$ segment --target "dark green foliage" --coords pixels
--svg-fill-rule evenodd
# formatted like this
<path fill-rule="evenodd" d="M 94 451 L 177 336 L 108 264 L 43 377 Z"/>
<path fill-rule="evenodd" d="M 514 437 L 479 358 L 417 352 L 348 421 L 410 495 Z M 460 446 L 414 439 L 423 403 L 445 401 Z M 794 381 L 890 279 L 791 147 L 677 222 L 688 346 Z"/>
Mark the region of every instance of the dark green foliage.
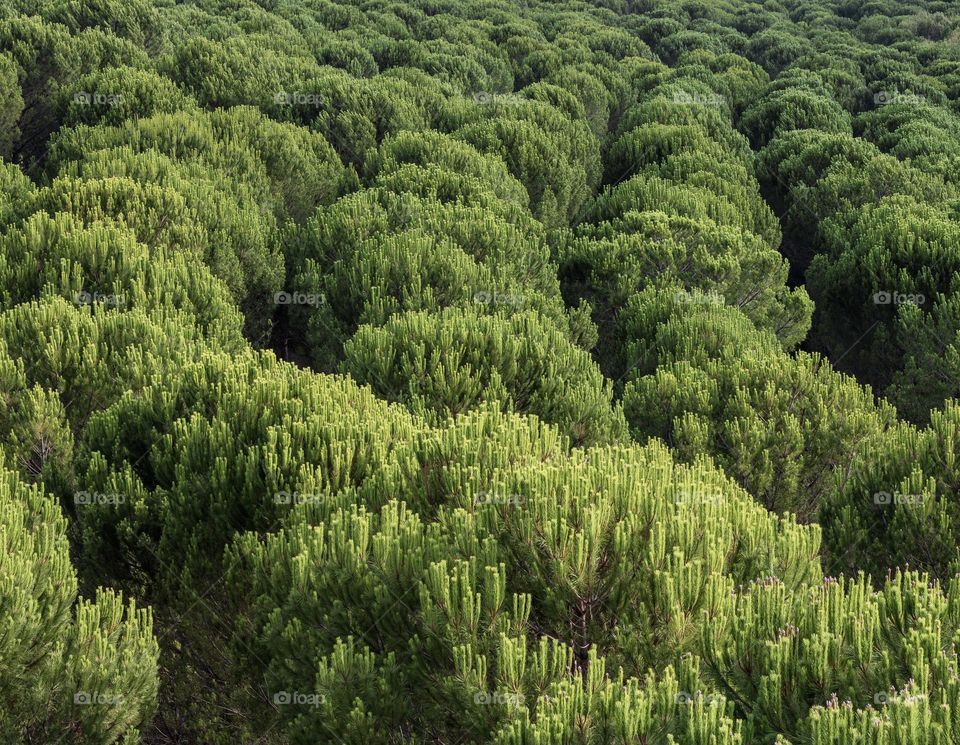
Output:
<path fill-rule="evenodd" d="M 514 3 L 495 0 L 0 0 L 0 741 L 17 745 L 447 744 L 452 745 L 960 745 L 960 508 L 957 473 L 960 375 L 960 11 L 942 0 L 714 0 L 606 0 Z"/>
<path fill-rule="evenodd" d="M 732 477 L 770 509 L 795 513 L 805 520 L 815 520 L 822 500 L 832 491 L 834 474 L 844 473 L 864 442 L 879 436 L 894 418 L 889 406 L 876 406 L 870 391 L 830 369 L 829 362 L 804 352 L 792 357 L 784 353 L 771 335 L 755 330 L 737 309 L 725 306 L 721 296 L 675 290 L 637 295 L 620 315 L 617 334 L 622 343 L 620 369 L 628 381 L 623 396 L 624 410 L 635 438 L 662 437 L 685 459 L 692 460 L 704 452 L 712 455 Z"/>
<path fill-rule="evenodd" d="M 831 133 L 849 133 L 851 129 L 850 117 L 835 101 L 823 92 L 799 86 L 773 89 L 745 112 L 741 124 L 757 146 L 765 145 L 778 135 L 795 130 L 814 129 Z"/>
<path fill-rule="evenodd" d="M 417 426 L 409 416 L 379 401 L 351 381 L 317 376 L 265 355 L 244 354 L 240 357 L 209 353 L 171 373 L 153 378 L 142 390 L 122 397 L 87 422 L 76 477 L 86 490 L 128 495 L 121 505 L 92 506 L 77 516 L 93 561 L 101 565 L 123 560 L 132 581 L 170 583 L 192 574 L 204 578 L 212 573 L 211 558 L 236 530 L 274 528 L 293 502 L 282 495 L 297 491 L 332 500 L 341 492 L 361 483 L 382 465 L 396 437 L 407 436 Z"/>
<path fill-rule="evenodd" d="M 7 54 L 0 56 L 0 99 L 2 103 L 0 107 L 0 156 L 8 160 L 12 155 L 20 137 L 18 122 L 23 110 L 24 102 L 19 84 L 17 66 L 13 59 Z"/>
<path fill-rule="evenodd" d="M 573 346 L 565 336 L 535 312 L 519 312 L 509 316 L 484 314 L 470 309 L 449 309 L 436 314 L 408 312 L 390 319 L 383 327 L 363 326 L 345 347 L 343 369 L 388 400 L 402 402 L 429 421 L 440 422 L 449 416 L 456 416 L 487 400 L 520 412 L 534 413 L 546 421 L 556 424 L 577 445 L 617 441 L 626 433 L 621 411 L 612 405 L 612 390 L 587 354 Z M 509 297 L 509 303 L 522 304 L 523 295 Z"/>
<path fill-rule="evenodd" d="M 960 412 L 952 401 L 943 410 L 934 412 L 928 427 L 920 430 L 905 424 L 881 440 L 874 442 L 851 471 L 838 481 L 834 494 L 825 504 L 823 518 L 829 552 L 828 561 L 838 571 L 856 565 L 881 577 L 891 565 L 908 565 L 919 568 L 945 580 L 955 575 L 958 569 L 958 508 L 956 497 L 958 482 L 954 452 L 957 440 Z"/>

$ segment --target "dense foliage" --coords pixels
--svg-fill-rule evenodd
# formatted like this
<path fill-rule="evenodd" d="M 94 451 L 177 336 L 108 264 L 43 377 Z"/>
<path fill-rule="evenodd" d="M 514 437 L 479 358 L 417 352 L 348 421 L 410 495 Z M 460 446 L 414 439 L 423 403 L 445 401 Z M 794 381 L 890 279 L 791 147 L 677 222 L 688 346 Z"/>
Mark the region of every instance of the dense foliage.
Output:
<path fill-rule="evenodd" d="M 960 236 L 960 9 L 942 0 L 570 0 L 0 0 L 0 742 L 30 745 L 304 744 L 960 745 Z"/>

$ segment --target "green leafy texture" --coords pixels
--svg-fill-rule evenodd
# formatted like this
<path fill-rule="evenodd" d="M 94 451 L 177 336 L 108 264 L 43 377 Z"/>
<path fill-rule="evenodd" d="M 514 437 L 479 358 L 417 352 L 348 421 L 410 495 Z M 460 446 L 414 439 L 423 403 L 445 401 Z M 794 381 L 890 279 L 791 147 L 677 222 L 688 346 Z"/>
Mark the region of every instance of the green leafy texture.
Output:
<path fill-rule="evenodd" d="M 471 103 L 478 113 L 470 116 L 474 121 L 463 125 L 453 135 L 473 145 L 486 154 L 493 154 L 502 158 L 510 171 L 527 189 L 533 214 L 548 227 L 562 226 L 579 214 L 593 188 L 599 183 L 601 169 L 598 143 L 584 120 L 568 118 L 552 104 L 528 99 L 519 94 L 481 93 L 478 101 Z"/>
<path fill-rule="evenodd" d="M 18 123 L 24 107 L 24 102 L 19 82 L 17 65 L 11 56 L 3 53 L 0 57 L 0 99 L 2 103 L 0 107 L 0 156 L 7 159 L 11 157 L 20 138 Z"/>
<path fill-rule="evenodd" d="M 878 203 L 827 221 L 821 228 L 833 252 L 816 256 L 809 269 L 810 286 L 822 317 L 819 333 L 830 351 L 837 355 L 859 343 L 847 358 L 846 366 L 881 388 L 891 383 L 891 372 L 903 367 L 902 343 L 897 338 L 897 313 L 899 306 L 911 304 L 926 310 L 937 303 L 937 293 L 954 286 L 959 268 L 952 248 L 960 234 L 960 224 L 943 210 L 921 203 L 906 195 L 882 198 Z M 942 324 L 951 315 L 938 313 Z M 956 333 L 955 329 L 944 337 L 949 339 Z"/>
<path fill-rule="evenodd" d="M 77 581 L 70 562 L 65 520 L 55 502 L 40 490 L 23 484 L 10 471 L 0 470 L 0 543 L 3 549 L 0 564 L 0 606 L 4 608 L 0 638 L 0 686 L 5 704 L 0 715 L 0 732 L 7 743 L 64 741 L 103 744 L 139 739 L 138 727 L 149 722 L 156 704 L 158 647 L 152 632 L 152 615 L 108 590 L 98 590 L 94 601 L 77 599 Z"/>
<path fill-rule="evenodd" d="M 208 351 L 179 370 L 150 378 L 141 390 L 124 395 L 89 420 L 82 437 L 82 462 L 76 469 L 84 490 L 127 495 L 121 504 L 92 505 L 78 514 L 90 563 L 118 566 L 113 575 L 135 583 L 156 584 L 168 590 L 181 584 L 189 594 L 191 574 L 216 579 L 216 553 L 235 531 L 249 529 L 270 530 L 297 499 L 292 492 L 304 492 L 316 499 L 337 499 L 381 468 L 396 439 L 408 437 L 419 425 L 402 411 L 384 404 L 349 380 L 317 376 L 276 360 L 273 355 L 248 353 L 235 357 Z"/>
<path fill-rule="evenodd" d="M 896 336 L 903 351 L 904 361 L 903 367 L 894 373 L 891 385 L 886 392 L 903 417 L 915 422 L 927 423 L 934 410 L 950 403 L 956 393 L 960 374 L 960 359 L 958 355 L 960 340 L 960 295 L 952 294 L 945 296 L 939 295 L 934 298 L 929 313 L 925 313 L 916 305 L 907 304 L 898 308 Z"/>
<path fill-rule="evenodd" d="M 586 296 L 594 308 L 606 348 L 617 346 L 615 318 L 631 295 L 650 285 L 678 284 L 723 296 L 725 300 L 742 308 L 761 327 L 775 332 L 789 349 L 801 341 L 809 328 L 812 306 L 803 289 L 790 291 L 785 285 L 788 265 L 776 250 L 780 240 L 779 224 L 759 194 L 758 183 L 751 173 L 747 142 L 730 125 L 726 101 L 702 82 L 680 76 L 656 89 L 656 95 L 627 111 L 620 122 L 621 134 L 611 147 L 607 163 L 609 178 L 619 180 L 635 173 L 628 181 L 602 194 L 592 206 L 593 224 L 584 223 L 573 234 L 559 234 L 554 243 L 561 260 L 561 276 L 567 296 Z"/>
<path fill-rule="evenodd" d="M 291 236 L 289 254 L 301 269 L 290 284 L 297 295 L 287 296 L 292 339 L 305 338 L 316 365 L 323 370 L 331 370 L 342 355 L 342 346 L 361 324 L 382 324 L 398 312 L 413 310 L 435 310 L 458 305 L 488 312 L 511 312 L 536 309 L 569 333 L 572 340 L 584 346 L 592 345 L 593 329 L 584 311 L 565 309 L 542 227 L 520 211 L 511 219 L 459 200 L 446 202 L 373 188 L 342 199 L 316 216 Z"/>
<path fill-rule="evenodd" d="M 1 555 L 11 601 L 0 648 L 3 742 L 396 743 L 655 743 L 659 745 L 949 745 L 960 741 L 956 654 L 955 408 L 957 319 L 951 232 L 956 219 L 960 16 L 951 4 L 924 0 L 764 3 L 645 0 L 518 4 L 443 0 L 352 4 L 319 0 L 0 0 L 0 454 L 14 475 L 0 479 Z M 160 689 L 149 617 L 98 585 L 111 585 L 154 607 L 162 650 Z M 131 701 L 74 706 L 70 693 L 81 685 L 108 695 L 123 686 Z M 924 293 L 924 303 L 869 305 L 882 292 Z M 324 371 L 346 369 L 371 386 L 297 369 L 277 356 Z M 887 394 L 918 430 L 835 367 Z M 847 577 L 821 582 L 821 562 Z M 908 562 L 943 584 L 895 568 Z"/>
<path fill-rule="evenodd" d="M 447 471 L 467 478 L 459 484 L 440 478 L 419 486 L 445 517 L 427 524 L 403 503 L 388 503 L 377 515 L 358 507 L 331 513 L 318 525 L 313 504 L 293 513 L 287 527 L 261 543 L 253 533 L 242 537 L 227 551 L 232 602 L 251 618 L 235 641 L 238 654 L 251 666 L 267 660 L 266 689 L 274 703 L 277 695 L 317 695 L 317 706 L 277 705 L 275 715 L 297 743 L 319 738 L 392 742 L 388 733 L 400 728 L 420 737 L 464 737 L 513 743 L 540 731 L 562 739 L 585 726 L 588 736 L 619 743 L 644 735 L 666 743 L 668 733 L 697 742 L 720 729 L 732 743 L 738 730 L 723 702 L 690 701 L 701 688 L 695 659 L 671 660 L 699 643 L 692 620 L 731 604 L 734 582 L 774 571 L 795 587 L 818 579 L 818 531 L 773 518 L 717 472 L 701 464 L 691 468 L 675 466 L 663 447 L 587 451 L 566 459 L 516 461 L 516 436 L 531 432 L 527 423 L 486 411 L 455 422 L 447 435 L 425 441 L 421 452 L 432 460 L 442 453 L 471 460 L 480 446 L 482 469 Z M 605 652 L 625 668 L 605 679 Z M 614 559 L 625 554 L 638 557 L 634 563 Z M 411 706 L 408 690 L 422 691 Z M 647 669 L 663 670 L 659 681 Z"/>
<path fill-rule="evenodd" d="M 113 67 L 82 76 L 76 83 L 77 91 L 67 91 L 63 103 L 62 123 L 67 126 L 102 124 L 118 125 L 131 118 L 148 118 L 154 115 L 195 108 L 195 104 L 171 81 L 150 70 L 144 70 L 133 67 Z"/>
<path fill-rule="evenodd" d="M 108 308 L 178 311 L 195 317 L 195 323 L 207 338 L 220 340 L 223 345 L 236 347 L 241 344 L 241 319 L 225 286 L 182 254 L 170 252 L 163 245 L 151 251 L 133 233 L 111 220 L 96 221 L 87 226 L 69 213 L 57 213 L 53 216 L 41 212 L 35 214 L 0 238 L 0 298 L 5 306 L 11 307 L 37 296 L 59 296 L 79 306 L 104 306 Z"/>
<path fill-rule="evenodd" d="M 619 318 L 618 337 L 623 341 L 621 369 L 628 380 L 623 395 L 624 410 L 634 437 L 640 440 L 660 436 L 686 461 L 708 452 L 728 474 L 770 509 L 797 514 L 804 521 L 817 519 L 820 502 L 832 491 L 834 474 L 844 473 L 864 442 L 881 435 L 895 419 L 891 406 L 876 404 L 870 390 L 834 370 L 819 356 L 800 352 L 795 358 L 784 353 L 772 335 L 756 330 L 737 309 L 726 307 L 718 296 L 679 291 L 646 292 L 634 297 Z"/>
<path fill-rule="evenodd" d="M 621 410 L 612 404 L 612 389 L 591 359 L 537 313 L 523 312 L 507 316 L 482 314 L 472 309 L 451 308 L 434 314 L 411 312 L 392 317 L 383 327 L 362 326 L 345 346 L 342 368 L 362 384 L 367 384 L 383 398 L 404 403 L 415 413 L 436 424 L 489 400 L 515 411 L 535 413 L 545 421 L 555 423 L 577 445 L 620 441 L 626 430 Z"/>
<path fill-rule="evenodd" d="M 821 518 L 827 538 L 828 564 L 837 571 L 849 569 L 852 564 L 881 577 L 890 565 L 910 565 L 945 580 L 957 572 L 957 551 L 958 511 L 955 497 L 957 480 L 954 450 L 960 423 L 960 412 L 952 400 L 942 411 L 934 411 L 928 428 L 920 429 L 907 425 L 900 426 L 886 437 L 873 443 L 838 484 L 830 499 L 826 501 Z"/>
<path fill-rule="evenodd" d="M 738 593 L 733 614 L 710 625 L 703 640 L 705 677 L 715 683 L 717 690 L 746 714 L 745 729 L 754 739 L 775 732 L 799 742 L 951 742 L 956 732 L 955 696 L 958 689 L 954 640 L 959 622 L 957 580 L 944 587 L 929 582 L 925 575 L 897 572 L 875 594 L 863 577 L 852 580 L 827 578 L 822 585 L 792 593 L 775 579 L 754 583 Z"/>

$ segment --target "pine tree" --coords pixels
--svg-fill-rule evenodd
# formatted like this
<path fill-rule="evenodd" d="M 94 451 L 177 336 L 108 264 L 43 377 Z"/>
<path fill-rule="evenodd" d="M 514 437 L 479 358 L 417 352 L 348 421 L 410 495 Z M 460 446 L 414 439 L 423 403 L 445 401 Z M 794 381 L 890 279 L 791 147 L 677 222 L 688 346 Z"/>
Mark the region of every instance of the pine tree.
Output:
<path fill-rule="evenodd" d="M 3 550 L 0 590 L 0 603 L 4 608 L 0 648 L 0 685 L 4 702 L 0 716 L 0 731 L 6 743 L 48 742 L 107 743 L 140 741 L 138 727 L 148 723 L 155 707 L 157 692 L 157 644 L 153 637 L 151 614 L 109 590 L 98 590 L 93 601 L 77 598 L 77 579 L 70 561 L 66 522 L 55 502 L 38 488 L 26 486 L 0 464 L 0 540 Z"/>

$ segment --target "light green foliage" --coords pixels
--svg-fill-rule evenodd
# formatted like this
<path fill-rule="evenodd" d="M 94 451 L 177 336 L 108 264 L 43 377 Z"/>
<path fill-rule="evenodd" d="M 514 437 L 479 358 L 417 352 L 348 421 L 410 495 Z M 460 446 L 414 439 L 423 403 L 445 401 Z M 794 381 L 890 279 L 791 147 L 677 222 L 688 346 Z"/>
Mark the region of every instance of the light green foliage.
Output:
<path fill-rule="evenodd" d="M 408 489 L 422 489 L 445 518 L 427 525 L 402 503 L 389 503 L 377 516 L 358 508 L 333 513 L 316 525 L 310 507 L 264 544 L 247 534 L 227 554 L 235 600 L 251 616 L 252 628 L 235 641 L 246 664 L 268 659 L 267 691 L 315 691 L 323 701 L 304 716 L 290 721 L 282 706 L 276 712 L 297 743 L 318 732 L 353 741 L 362 736 L 390 742 L 385 732 L 397 726 L 418 733 L 470 732 L 476 738 L 510 742 L 538 731 L 572 731 L 589 711 L 589 732 L 607 741 L 628 742 L 631 736 L 694 735 L 701 728 L 738 733 L 726 708 L 687 702 L 701 686 L 694 659 L 680 659 L 678 672 L 670 665 L 676 653 L 697 648 L 698 638 L 686 620 L 730 606 L 733 583 L 775 571 L 795 587 L 818 579 L 816 530 L 773 519 L 713 469 L 676 467 L 662 447 L 587 451 L 571 457 L 517 461 L 515 437 L 534 434 L 525 423 L 493 413 L 478 413 L 418 447 L 420 460 L 474 458 L 477 446 L 483 447 L 483 470 L 448 467 L 447 476 Z M 624 553 L 637 556 L 636 563 L 608 560 Z M 554 435 L 543 430 L 537 436 L 544 447 Z M 650 666 L 662 671 L 660 680 L 644 673 Z M 354 616 L 358 599 L 370 612 Z M 758 543 L 746 538 L 759 531 L 767 537 Z M 412 707 L 408 697 L 413 690 L 423 692 Z M 717 542 L 702 540 L 706 525 Z"/>
<path fill-rule="evenodd" d="M 131 581 L 175 583 L 191 573 L 205 578 L 213 572 L 219 549 L 236 530 L 276 528 L 279 518 L 298 500 L 294 493 L 310 494 L 310 500 L 335 500 L 379 470 L 397 438 L 408 437 L 418 426 L 410 416 L 377 400 L 351 381 L 313 375 L 265 354 L 234 357 L 209 352 L 172 374 L 154 378 L 140 391 L 122 397 L 88 421 L 81 444 L 83 462 L 77 466 L 78 480 L 85 490 L 127 495 L 120 505 L 93 505 L 78 515 L 90 558 L 100 564 L 123 560 Z"/>
<path fill-rule="evenodd" d="M 76 733 L 77 741 L 99 744 L 113 743 L 123 738 L 139 738 L 138 727 L 148 723 L 157 702 L 157 645 L 152 636 L 152 615 L 108 590 L 98 591 L 94 600 L 77 599 L 77 579 L 70 562 L 66 522 L 54 500 L 35 487 L 28 487 L 5 469 L 0 471 L 0 543 L 3 558 L 0 568 L 0 605 L 5 609 L 0 622 L 0 686 L 4 702 L 0 718 L 0 733 L 6 743 L 55 742 L 67 732 Z"/>
<path fill-rule="evenodd" d="M 759 581 L 739 593 L 731 617 L 710 625 L 703 642 L 705 677 L 715 682 L 720 693 L 746 713 L 745 730 L 755 735 L 777 731 L 797 742 L 936 742 L 940 737 L 952 738 L 956 728 L 955 697 L 960 687 L 956 670 L 956 652 L 952 645 L 960 617 L 957 579 L 942 587 L 931 583 L 925 575 L 897 572 L 875 593 L 863 577 L 851 580 L 829 578 L 801 592 L 790 592 L 778 579 Z"/>
<path fill-rule="evenodd" d="M 172 81 L 152 71 L 128 67 L 114 67 L 85 75 L 76 82 L 76 91 L 67 91 L 63 103 L 63 124 L 69 126 L 100 123 L 118 125 L 131 118 L 147 118 L 155 114 L 175 112 L 184 109 L 192 109 L 195 105 Z"/>
<path fill-rule="evenodd" d="M 162 246 L 152 251 L 122 224 L 107 220 L 97 220 L 86 226 L 70 213 L 60 212 L 52 216 L 40 211 L 6 233 L 0 241 L 0 299 L 7 308 L 37 296 L 58 296 L 78 306 L 102 306 L 107 309 L 135 309 L 177 311 L 193 316 L 196 324 L 207 337 L 220 339 L 227 344 L 239 345 L 241 319 L 225 286 L 197 266 L 196 257 L 171 252 Z"/>
<path fill-rule="evenodd" d="M 626 433 L 621 411 L 612 404 L 612 390 L 590 358 L 535 312 L 520 312 L 509 316 L 481 314 L 471 309 L 450 309 L 434 314 L 412 312 L 393 317 L 383 327 L 363 326 L 345 346 L 343 370 L 388 400 L 404 402 L 414 412 L 435 423 L 464 412 L 484 401 L 494 401 L 515 411 L 534 413 L 549 423 L 557 423 L 576 445 L 618 441 Z"/>
<path fill-rule="evenodd" d="M 958 491 L 960 356 L 960 188 L 960 11 L 939 0 L 709 0 L 606 0 L 514 3 L 491 0 L 0 0 L 0 741 L 17 745 L 237 745 L 481 745 L 960 745 Z"/>
<path fill-rule="evenodd" d="M 25 174 L 17 167 L 8 163 L 1 163 L 0 168 L 0 224 L 5 226 L 10 222 L 23 215 L 35 190 L 35 186 Z"/>

